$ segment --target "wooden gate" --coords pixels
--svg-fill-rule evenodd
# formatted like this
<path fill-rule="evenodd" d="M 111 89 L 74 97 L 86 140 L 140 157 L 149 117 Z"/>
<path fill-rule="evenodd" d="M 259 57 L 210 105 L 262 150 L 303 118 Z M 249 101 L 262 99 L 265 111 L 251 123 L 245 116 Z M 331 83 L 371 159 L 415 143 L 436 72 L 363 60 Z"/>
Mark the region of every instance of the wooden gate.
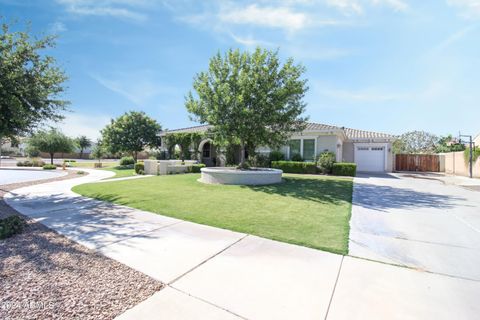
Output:
<path fill-rule="evenodd" d="M 395 160 L 395 167 L 396 171 L 406 171 L 439 172 L 440 170 L 440 159 L 439 155 L 413 154 L 397 154 Z"/>

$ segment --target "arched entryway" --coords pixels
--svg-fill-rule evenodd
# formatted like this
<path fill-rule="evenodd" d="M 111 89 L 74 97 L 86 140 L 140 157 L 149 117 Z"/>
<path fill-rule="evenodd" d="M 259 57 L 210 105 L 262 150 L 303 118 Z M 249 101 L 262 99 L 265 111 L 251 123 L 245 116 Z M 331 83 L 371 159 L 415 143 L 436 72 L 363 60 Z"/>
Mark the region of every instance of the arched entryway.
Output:
<path fill-rule="evenodd" d="M 200 161 L 204 164 L 209 167 L 213 166 L 217 166 L 217 160 L 216 149 L 211 140 L 209 139 L 201 142 L 199 146 L 200 157 Z"/>

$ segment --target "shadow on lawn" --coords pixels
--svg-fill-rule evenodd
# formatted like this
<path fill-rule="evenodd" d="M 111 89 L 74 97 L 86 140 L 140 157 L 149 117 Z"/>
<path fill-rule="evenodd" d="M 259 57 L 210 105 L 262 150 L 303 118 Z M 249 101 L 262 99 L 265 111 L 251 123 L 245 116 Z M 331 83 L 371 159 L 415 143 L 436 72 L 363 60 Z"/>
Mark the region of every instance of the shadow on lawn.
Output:
<path fill-rule="evenodd" d="M 347 202 L 351 202 L 352 196 L 352 188 L 353 182 L 350 180 L 325 179 L 319 178 L 309 178 L 283 177 L 283 183 L 263 186 L 242 186 L 245 188 L 258 192 L 296 198 L 302 200 L 307 200 L 322 203 L 328 203 L 339 204 Z"/>

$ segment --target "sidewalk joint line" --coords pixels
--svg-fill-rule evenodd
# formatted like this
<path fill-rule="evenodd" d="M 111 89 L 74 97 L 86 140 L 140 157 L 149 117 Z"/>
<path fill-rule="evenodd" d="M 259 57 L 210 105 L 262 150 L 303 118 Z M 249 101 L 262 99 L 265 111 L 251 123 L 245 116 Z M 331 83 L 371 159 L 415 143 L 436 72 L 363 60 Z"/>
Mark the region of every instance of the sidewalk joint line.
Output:
<path fill-rule="evenodd" d="M 338 282 L 340 275 L 341 270 L 343 265 L 343 263 L 345 256 L 342 256 L 342 257 L 337 275 L 333 289 L 327 309 L 324 320 L 326 320 L 328 316 L 333 299 Z"/>
<path fill-rule="evenodd" d="M 97 250 L 98 250 L 107 246 L 108 246 L 122 242 L 133 238 L 140 237 L 149 233 L 151 233 L 168 227 L 182 223 L 183 221 L 179 221 L 171 224 L 166 225 L 147 231 L 130 236 L 127 236 L 124 238 L 114 241 L 108 243 L 103 245 L 96 248 L 94 249 Z"/>
<path fill-rule="evenodd" d="M 172 286 L 169 284 L 167 284 L 168 287 L 178 291 L 193 298 L 208 304 L 212 306 L 225 311 L 235 316 L 245 320 L 247 320 L 249 319 L 236 313 L 232 311 L 215 304 L 204 299 L 191 294 L 180 289 Z"/>
<path fill-rule="evenodd" d="M 212 259 L 230 248 L 241 241 L 242 240 L 249 236 L 249 234 L 245 234 L 244 236 L 227 246 L 218 252 L 209 257 L 198 264 L 184 273 L 174 279 L 167 284 L 167 285 L 171 285 L 172 284 L 189 273 L 193 271 L 199 267 Z"/>

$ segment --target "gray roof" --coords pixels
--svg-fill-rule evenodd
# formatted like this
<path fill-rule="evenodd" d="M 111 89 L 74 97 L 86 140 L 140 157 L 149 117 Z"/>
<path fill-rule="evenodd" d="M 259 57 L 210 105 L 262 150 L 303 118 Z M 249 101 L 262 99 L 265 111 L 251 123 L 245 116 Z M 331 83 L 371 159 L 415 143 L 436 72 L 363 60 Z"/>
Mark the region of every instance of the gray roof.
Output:
<path fill-rule="evenodd" d="M 384 133 L 375 132 L 348 128 L 329 125 L 318 123 L 311 122 L 307 122 L 307 125 L 305 131 L 343 131 L 349 140 L 380 139 L 392 140 L 396 138 L 396 136 Z M 174 133 L 182 133 L 205 132 L 214 126 L 208 125 L 199 125 L 190 127 L 162 131 L 161 134 Z"/>

